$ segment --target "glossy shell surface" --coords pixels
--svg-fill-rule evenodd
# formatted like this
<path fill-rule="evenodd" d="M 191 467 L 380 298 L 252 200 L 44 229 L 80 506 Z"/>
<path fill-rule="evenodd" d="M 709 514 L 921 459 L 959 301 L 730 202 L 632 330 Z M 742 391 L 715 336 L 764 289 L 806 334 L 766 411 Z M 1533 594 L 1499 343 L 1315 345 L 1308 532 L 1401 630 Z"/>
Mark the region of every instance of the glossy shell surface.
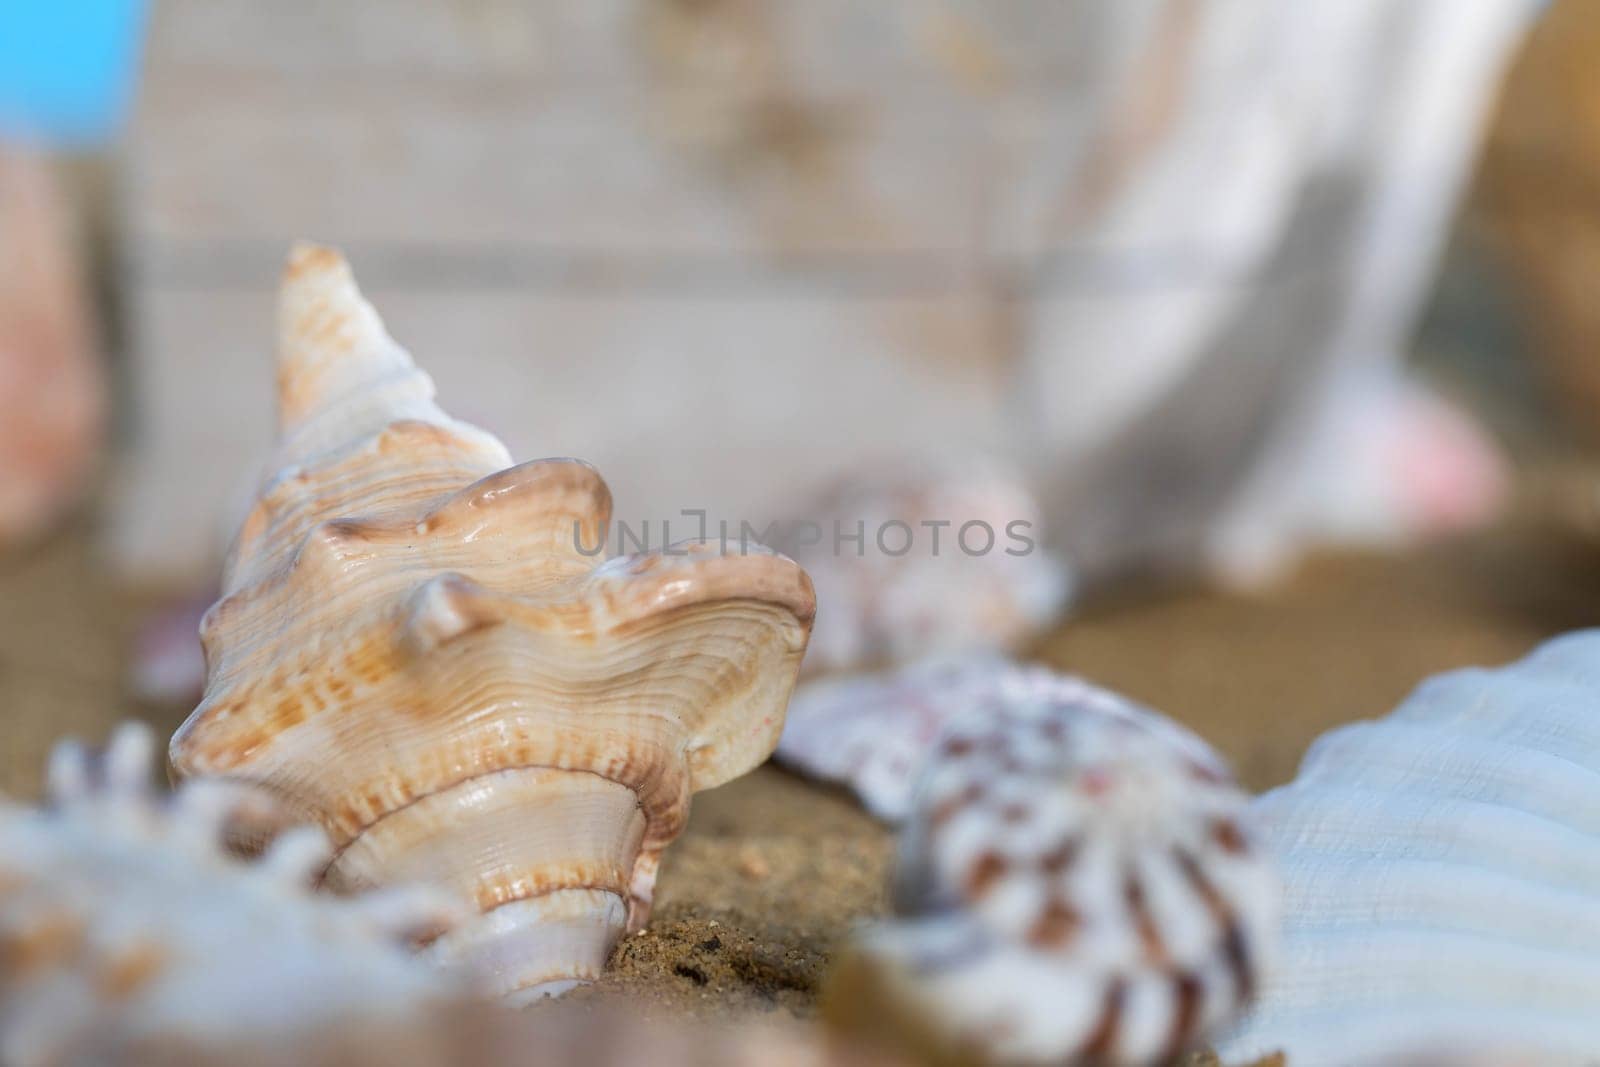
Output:
<path fill-rule="evenodd" d="M 209 671 L 204 700 L 171 742 L 171 764 L 181 777 L 224 777 L 260 784 L 328 833 L 336 849 L 325 879 L 339 889 L 417 880 L 444 886 L 483 914 L 430 946 L 433 957 L 468 969 L 517 997 L 552 993 L 597 975 L 618 935 L 646 921 L 660 852 L 684 827 L 691 793 L 742 774 L 766 758 L 776 743 L 813 614 L 811 583 L 797 564 L 758 545 L 726 555 L 713 543 L 693 542 L 638 556 L 601 559 L 611 496 L 595 469 L 574 459 L 541 460 L 514 466 L 495 437 L 446 415 L 433 401 L 433 384 L 387 333 L 340 256 L 327 248 L 300 246 L 285 273 L 280 310 L 278 452 L 229 556 L 221 597 L 201 624 Z"/>

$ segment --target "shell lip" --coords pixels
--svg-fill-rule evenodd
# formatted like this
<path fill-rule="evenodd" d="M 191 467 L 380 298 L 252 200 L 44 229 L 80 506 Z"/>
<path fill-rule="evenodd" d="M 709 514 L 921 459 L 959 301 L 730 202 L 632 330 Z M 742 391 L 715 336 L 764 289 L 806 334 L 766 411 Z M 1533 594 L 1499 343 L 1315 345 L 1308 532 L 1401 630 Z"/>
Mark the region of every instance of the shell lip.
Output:
<path fill-rule="evenodd" d="M 328 869 L 334 867 L 347 850 L 364 834 L 387 819 L 411 807 L 428 796 L 450 791 L 472 782 L 509 772 L 528 771 L 557 771 L 567 774 L 593 775 L 605 781 L 624 786 L 634 793 L 637 807 L 646 819 L 647 831 L 644 838 L 646 846 L 652 842 L 648 828 L 656 821 L 655 814 L 635 787 L 611 777 L 596 769 L 583 767 L 560 766 L 552 763 L 530 763 L 517 766 L 497 767 L 439 783 L 427 794 L 390 808 L 355 828 L 346 838 L 336 843 L 329 860 Z M 620 889 L 600 884 L 584 884 L 568 886 L 554 886 L 526 895 L 530 897 L 562 889 L 588 889 L 613 892 L 625 898 L 629 896 L 626 886 Z M 517 897 L 499 902 L 503 904 L 527 897 Z M 681 803 L 677 807 L 687 806 Z"/>
<path fill-rule="evenodd" d="M 741 686 L 751 687 L 746 697 L 732 696 L 725 711 L 682 739 L 676 757 L 664 750 L 659 757 L 670 762 L 681 760 L 689 779 L 688 791 L 713 785 L 758 764 L 774 749 L 783 716 L 785 662 L 794 674 L 809 637 L 815 601 L 809 578 L 799 564 L 778 555 L 723 556 L 702 545 L 700 551 L 610 561 L 585 576 L 565 581 L 539 595 L 522 595 L 489 589 L 456 572 L 439 573 L 418 586 L 407 601 L 398 641 L 416 657 L 477 633 L 509 625 L 565 640 L 627 639 L 647 624 L 695 627 L 693 609 L 741 601 L 766 607 L 765 620 L 740 620 L 743 627 L 767 633 L 757 641 L 767 649 Z M 232 752 L 223 766 L 194 745 L 223 708 L 238 710 L 239 700 L 227 698 L 233 688 L 219 674 L 228 664 L 216 663 L 208 696 L 173 736 L 169 749 L 169 774 L 175 779 L 206 773 L 226 774 L 248 762 L 249 752 Z M 677 789 L 649 805 L 653 839 L 661 839 L 682 819 L 662 818 L 664 808 L 677 809 L 683 800 Z M 283 734 L 246 730 L 240 738 L 260 746 Z M 656 792 L 648 780 L 622 782 L 643 795 Z M 665 782 L 680 775 L 653 775 Z"/>
<path fill-rule="evenodd" d="M 661 550 L 612 558 L 589 573 L 587 584 L 592 587 L 609 582 L 627 589 L 625 601 L 639 616 L 718 600 L 757 600 L 786 609 L 808 633 L 816 615 L 816 596 L 811 577 L 799 563 L 775 551 L 728 553 L 713 550 L 719 543 L 710 539 L 690 539 L 674 543 Z"/>

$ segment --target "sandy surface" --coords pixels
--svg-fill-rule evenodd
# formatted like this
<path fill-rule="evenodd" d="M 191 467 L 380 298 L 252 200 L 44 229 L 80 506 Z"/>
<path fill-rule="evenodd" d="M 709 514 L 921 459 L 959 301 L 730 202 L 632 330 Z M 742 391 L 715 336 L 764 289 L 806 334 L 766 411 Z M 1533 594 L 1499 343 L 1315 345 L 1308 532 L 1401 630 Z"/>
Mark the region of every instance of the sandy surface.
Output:
<path fill-rule="evenodd" d="M 1041 643 L 1036 655 L 1055 666 L 1083 674 L 1187 723 L 1227 755 L 1244 784 L 1258 790 L 1290 780 L 1307 745 L 1318 734 L 1339 722 L 1387 714 L 1422 678 L 1451 668 L 1502 663 L 1520 656 L 1546 637 L 1600 623 L 1600 541 L 1531 528 L 1508 529 L 1399 556 L 1343 554 L 1313 558 L 1284 585 L 1256 597 L 1203 591 L 1090 606 Z"/>
<path fill-rule="evenodd" d="M 1309 739 L 1335 723 L 1385 712 L 1424 676 L 1454 666 L 1506 661 L 1553 633 L 1600 622 L 1600 547 L 1581 539 L 1530 530 L 1504 531 L 1402 556 L 1342 555 L 1316 558 L 1280 587 L 1256 597 L 1192 589 L 1093 603 L 1036 649 L 1037 657 L 1119 689 L 1189 723 L 1231 757 L 1245 782 L 1258 789 L 1289 778 Z M 829 955 L 854 922 L 880 912 L 891 849 L 888 835 L 845 795 L 770 767 L 698 798 L 687 833 L 669 852 L 661 874 L 655 918 L 646 932 L 622 942 L 608 978 L 579 997 L 633 996 L 653 1012 L 724 1018 L 732 1014 L 810 1016 Z M 0 786 L 16 794 L 33 792 L 50 741 L 67 733 L 99 738 L 116 718 L 136 713 L 170 731 L 187 708 L 134 706 L 124 694 L 127 639 L 145 599 L 118 590 L 101 579 L 81 530 L 25 553 L 0 558 Z"/>

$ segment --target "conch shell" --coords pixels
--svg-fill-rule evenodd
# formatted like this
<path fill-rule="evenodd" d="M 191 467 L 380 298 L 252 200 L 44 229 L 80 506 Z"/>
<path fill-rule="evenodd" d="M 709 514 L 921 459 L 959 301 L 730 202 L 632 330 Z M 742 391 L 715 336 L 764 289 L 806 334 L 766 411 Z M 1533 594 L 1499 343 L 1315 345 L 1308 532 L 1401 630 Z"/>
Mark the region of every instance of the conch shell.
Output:
<path fill-rule="evenodd" d="M 594 468 L 573 459 L 542 460 L 514 466 L 496 438 L 447 416 L 433 401 L 433 384 L 386 332 L 337 252 L 301 245 L 293 252 L 281 294 L 279 384 L 281 441 L 268 478 L 229 555 L 221 598 L 201 625 L 209 672 L 204 700 L 171 741 L 171 765 L 180 776 L 218 775 L 258 782 L 326 829 L 336 849 L 325 880 L 338 889 L 413 880 L 443 884 L 477 905 L 482 917 L 438 939 L 428 950 L 442 962 L 464 965 L 516 1000 L 556 992 L 599 973 L 617 936 L 647 920 L 659 857 L 685 824 L 691 793 L 744 774 L 774 749 L 815 609 L 811 584 L 800 566 L 757 545 L 728 555 L 701 541 L 598 563 L 609 516 L 610 494 Z"/>

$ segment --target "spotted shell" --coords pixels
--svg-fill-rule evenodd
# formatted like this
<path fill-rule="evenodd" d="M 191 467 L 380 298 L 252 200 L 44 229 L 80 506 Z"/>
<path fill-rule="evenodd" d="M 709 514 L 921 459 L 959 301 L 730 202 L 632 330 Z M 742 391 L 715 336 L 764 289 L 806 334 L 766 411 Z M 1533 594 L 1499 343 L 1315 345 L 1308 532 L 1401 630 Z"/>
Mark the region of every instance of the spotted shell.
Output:
<path fill-rule="evenodd" d="M 1217 756 L 1197 738 L 1169 721 L 1076 679 L 1031 672 L 1014 677 L 947 730 L 922 774 L 912 815 L 902 832 L 894 898 L 897 919 L 865 933 L 829 1001 L 847 1015 L 867 1013 L 869 1029 L 883 1020 L 938 1056 L 956 1052 L 983 1062 L 1151 1063 L 1174 1056 L 1232 1017 L 1251 998 L 1269 961 L 1277 925 L 1277 887 L 1270 865 L 1254 847 L 1243 817 L 1246 800 Z"/>
<path fill-rule="evenodd" d="M 1031 670 L 1000 657 L 979 655 L 952 659 L 930 659 L 887 671 L 802 682 L 792 700 L 775 757 L 786 765 L 812 777 L 849 786 L 873 815 L 896 824 L 910 815 L 918 775 L 945 730 L 1000 687 L 1026 682 Z"/>

